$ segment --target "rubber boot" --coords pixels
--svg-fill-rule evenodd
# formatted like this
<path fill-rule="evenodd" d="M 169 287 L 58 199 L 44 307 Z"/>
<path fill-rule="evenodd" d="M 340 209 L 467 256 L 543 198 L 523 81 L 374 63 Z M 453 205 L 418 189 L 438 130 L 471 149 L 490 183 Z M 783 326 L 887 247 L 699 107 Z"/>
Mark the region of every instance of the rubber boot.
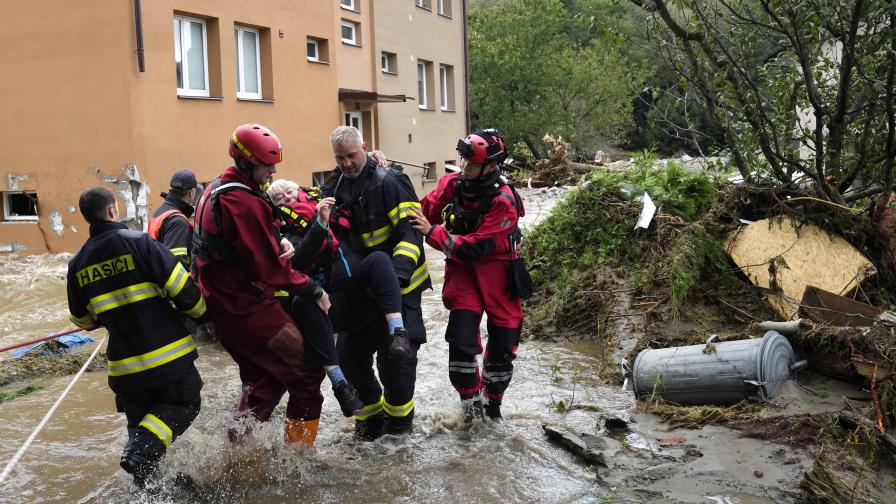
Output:
<path fill-rule="evenodd" d="M 462 406 L 464 423 L 469 424 L 476 420 L 484 420 L 484 412 L 482 399 L 480 395 L 477 394 L 470 397 L 462 397 L 461 402 Z"/>
<path fill-rule="evenodd" d="M 394 417 L 387 414 L 384 422 L 383 433 L 386 434 L 399 435 L 410 434 L 412 430 L 414 411 L 412 410 L 408 415 L 400 417 L 396 416 Z"/>
<path fill-rule="evenodd" d="M 355 419 L 355 436 L 362 441 L 373 441 L 382 436 L 385 418 L 385 413 L 378 413 L 363 420 Z"/>
<path fill-rule="evenodd" d="M 309 420 L 302 420 L 287 418 L 285 426 L 285 443 L 299 443 L 309 447 L 313 446 L 318 431 L 319 419 Z"/>
<path fill-rule="evenodd" d="M 484 408 L 485 414 L 489 419 L 495 422 L 499 422 L 503 421 L 500 408 L 501 406 L 501 401 L 494 399 L 489 399 Z"/>
<path fill-rule="evenodd" d="M 166 447 L 156 435 L 143 428 L 137 428 L 126 445 L 120 461 L 120 467 L 133 476 L 135 485 L 141 488 L 145 488 L 147 482 L 154 477 L 158 467 L 158 463 L 166 451 Z"/>

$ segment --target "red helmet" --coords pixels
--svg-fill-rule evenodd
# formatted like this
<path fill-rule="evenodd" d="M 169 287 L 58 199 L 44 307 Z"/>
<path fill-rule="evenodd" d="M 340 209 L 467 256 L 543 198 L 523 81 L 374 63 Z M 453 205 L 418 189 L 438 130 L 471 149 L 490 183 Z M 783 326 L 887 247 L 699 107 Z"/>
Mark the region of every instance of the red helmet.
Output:
<path fill-rule="evenodd" d="M 493 162 L 502 163 L 507 157 L 504 140 L 495 129 L 488 129 L 477 131 L 458 141 L 457 150 L 462 157 L 470 162 L 480 164 L 489 164 Z"/>
<path fill-rule="evenodd" d="M 239 126 L 233 133 L 230 140 L 229 152 L 232 159 L 243 158 L 252 162 L 272 165 L 282 161 L 282 146 L 277 136 L 270 130 L 262 125 L 249 123 Z"/>

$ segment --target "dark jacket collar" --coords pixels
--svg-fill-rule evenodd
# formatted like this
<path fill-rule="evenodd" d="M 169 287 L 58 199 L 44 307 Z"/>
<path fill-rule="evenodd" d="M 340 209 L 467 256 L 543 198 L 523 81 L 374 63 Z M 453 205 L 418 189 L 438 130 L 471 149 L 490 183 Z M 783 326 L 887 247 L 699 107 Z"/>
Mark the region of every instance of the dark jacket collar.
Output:
<path fill-rule="evenodd" d="M 187 218 L 191 217 L 194 212 L 194 207 L 179 197 L 168 193 L 165 197 L 165 202 L 175 207 L 179 211 L 183 213 Z"/>
<path fill-rule="evenodd" d="M 102 222 L 91 224 L 89 228 L 89 234 L 91 238 L 105 232 L 110 231 L 124 229 L 129 229 L 123 224 L 118 222 L 112 221 L 102 221 Z"/>

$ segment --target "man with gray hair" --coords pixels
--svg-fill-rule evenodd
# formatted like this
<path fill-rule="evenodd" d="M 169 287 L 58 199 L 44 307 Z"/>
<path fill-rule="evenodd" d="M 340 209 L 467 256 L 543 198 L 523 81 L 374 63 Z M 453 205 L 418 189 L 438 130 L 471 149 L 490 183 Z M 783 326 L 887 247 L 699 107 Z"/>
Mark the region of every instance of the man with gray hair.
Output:
<path fill-rule="evenodd" d="M 331 132 L 331 145 L 337 165 L 331 177 L 322 188 L 323 195 L 337 199 L 332 219 L 334 232 L 342 245 L 362 258 L 375 254 L 390 256 L 400 287 L 402 320 L 386 320 L 382 309 L 372 303 L 354 302 L 357 289 L 333 289 L 334 303 L 354 307 L 350 320 L 346 320 L 340 338 L 340 363 L 349 381 L 355 385 L 364 404 L 361 414 L 356 415 L 356 434 L 363 439 L 374 439 L 385 433 L 399 434 L 411 431 L 414 412 L 414 393 L 418 348 L 426 339 L 421 307 L 421 293 L 431 285 L 423 251 L 422 235 L 411 227 L 408 217 L 421 206 L 409 178 L 399 171 L 381 166 L 368 155 L 368 147 L 357 128 L 342 125 Z M 377 361 L 378 381 L 372 367 L 374 353 Z"/>

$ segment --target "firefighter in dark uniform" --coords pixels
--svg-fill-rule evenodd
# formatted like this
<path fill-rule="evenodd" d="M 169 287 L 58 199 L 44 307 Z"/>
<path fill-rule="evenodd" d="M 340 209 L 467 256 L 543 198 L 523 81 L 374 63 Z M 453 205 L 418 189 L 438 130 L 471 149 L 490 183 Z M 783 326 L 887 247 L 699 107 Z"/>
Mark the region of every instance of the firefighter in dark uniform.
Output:
<path fill-rule="evenodd" d="M 129 438 L 121 458 L 120 466 L 133 476 L 136 484 L 142 487 L 153 474 L 169 445 L 189 427 L 199 412 L 202 381 L 194 364 L 197 352 L 193 338 L 181 322 L 178 312 L 198 321 L 205 321 L 206 302 L 181 262 L 164 246 L 144 233 L 129 230 L 118 222 L 118 209 L 114 195 L 104 188 L 93 188 L 84 192 L 79 199 L 80 211 L 90 226 L 88 240 L 70 262 L 68 269 L 68 303 L 72 321 L 82 328 L 97 323 L 108 329 L 108 382 L 115 395 L 118 410 L 126 414 Z"/>
<path fill-rule="evenodd" d="M 339 343 L 340 363 L 348 379 L 357 389 L 365 408 L 356 417 L 356 433 L 363 439 L 374 439 L 384 433 L 401 434 L 411 430 L 414 413 L 414 393 L 418 348 L 426 339 L 421 308 L 421 292 L 431 286 L 422 246 L 422 236 L 410 226 L 407 216 L 420 205 L 410 180 L 402 172 L 380 166 L 367 154 L 367 145 L 356 128 L 342 125 L 331 133 L 331 143 L 337 165 L 333 175 L 322 188 L 323 196 L 336 198 L 337 209 L 331 220 L 346 219 L 350 229 L 336 225 L 335 230 L 340 243 L 362 258 L 380 250 L 391 257 L 402 295 L 402 316 L 407 339 L 391 337 L 384 315 L 375 303 L 351 308 L 351 321 L 335 321 L 334 325 L 344 327 Z M 337 306 L 350 296 L 350 292 L 333 290 L 333 303 Z M 377 357 L 378 382 L 373 370 L 373 355 Z M 394 351 L 401 345 L 408 346 L 407 352 Z"/>
<path fill-rule="evenodd" d="M 165 200 L 154 213 L 148 224 L 148 234 L 162 243 L 181 261 L 185 268 L 190 269 L 190 254 L 193 226 L 190 220 L 194 211 L 192 204 L 197 186 L 195 174 L 187 170 L 180 170 L 173 174 L 170 181 L 170 188 L 167 193 L 160 193 Z"/>
<path fill-rule="evenodd" d="M 442 298 L 450 313 L 445 337 L 449 345 L 449 377 L 462 402 L 466 422 L 485 415 L 496 421 L 502 418 L 500 406 L 512 376 L 522 325 L 521 290 L 514 282 L 513 265 L 518 263 L 519 228 L 518 219 L 524 215 L 523 203 L 514 189 L 501 174 L 500 166 L 507 156 L 503 140 L 495 129 L 476 131 L 458 142 L 462 171 L 441 178 L 436 189 L 421 199 L 422 209 L 412 217 L 413 226 L 425 236 L 428 244 L 446 254 L 446 262 Z M 481 374 L 476 356 L 483 351 L 479 327 L 483 312 L 488 316 L 487 327 L 488 337 Z"/>

